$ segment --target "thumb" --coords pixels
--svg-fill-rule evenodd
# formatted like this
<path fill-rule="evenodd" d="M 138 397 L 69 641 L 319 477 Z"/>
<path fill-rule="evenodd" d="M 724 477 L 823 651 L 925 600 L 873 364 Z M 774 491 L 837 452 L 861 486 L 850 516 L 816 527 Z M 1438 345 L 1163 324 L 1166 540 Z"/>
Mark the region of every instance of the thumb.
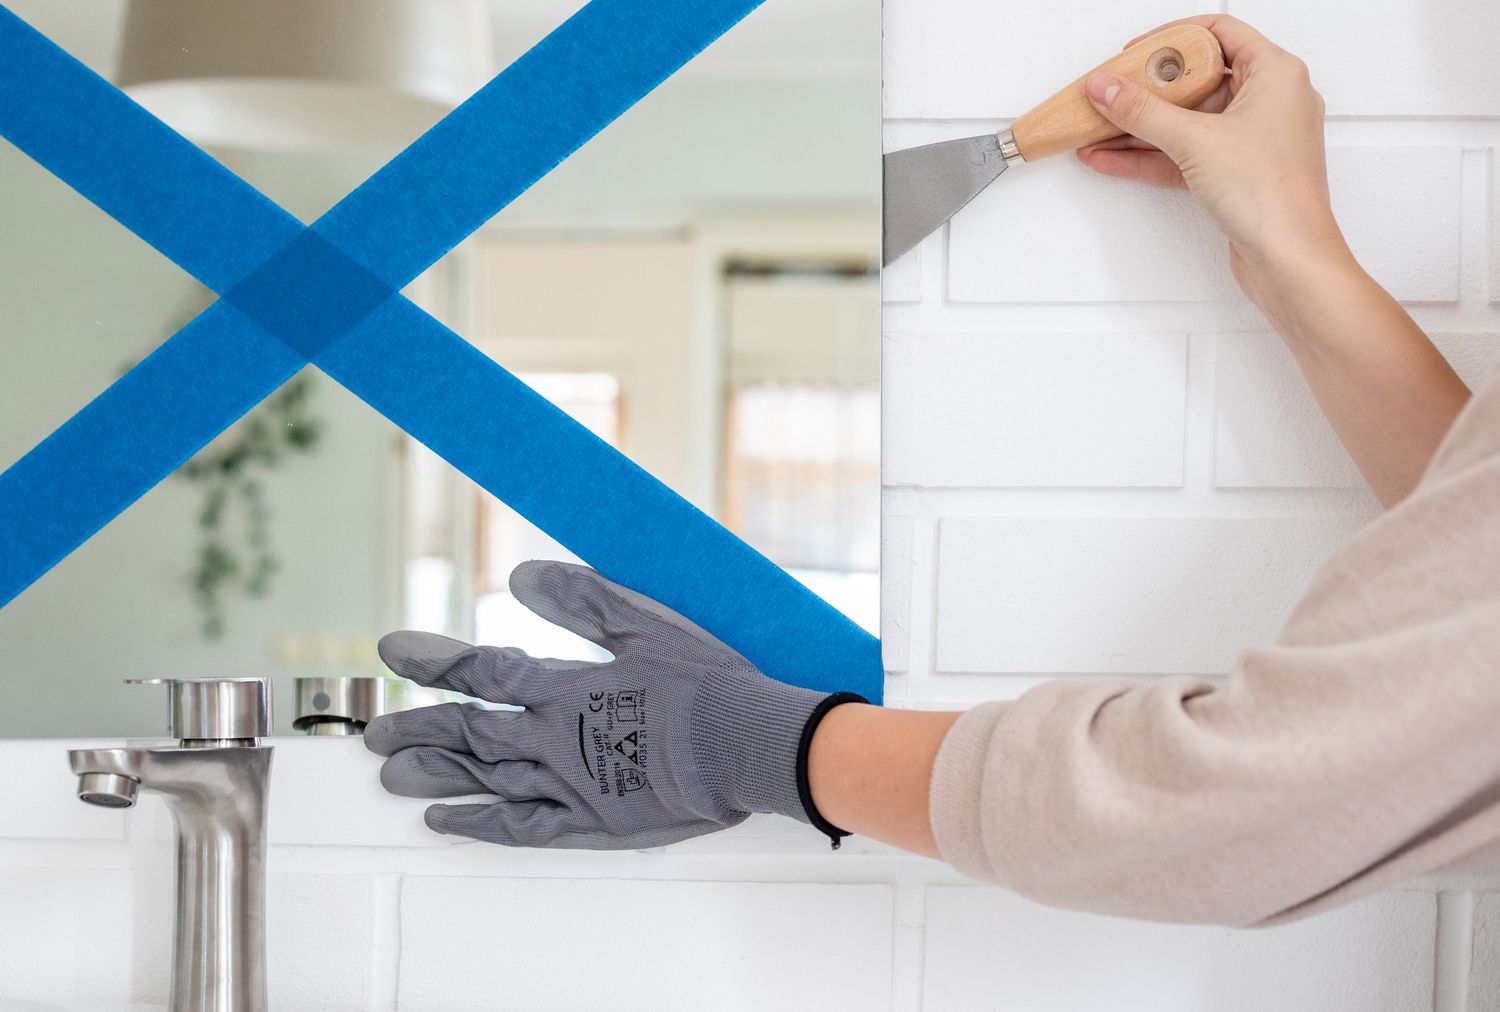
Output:
<path fill-rule="evenodd" d="M 1187 153 L 1195 130 L 1197 113 L 1179 107 L 1125 78 L 1110 73 L 1099 73 L 1090 77 L 1086 84 L 1087 97 L 1099 113 L 1122 131 L 1159 148 L 1179 163 Z"/>

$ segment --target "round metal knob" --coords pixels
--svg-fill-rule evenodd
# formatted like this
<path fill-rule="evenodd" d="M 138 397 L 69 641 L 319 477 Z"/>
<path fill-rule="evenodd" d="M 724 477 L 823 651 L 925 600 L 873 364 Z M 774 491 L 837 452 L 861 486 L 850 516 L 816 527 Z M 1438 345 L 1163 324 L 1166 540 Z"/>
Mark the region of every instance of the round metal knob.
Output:
<path fill-rule="evenodd" d="M 305 677 L 297 679 L 293 726 L 299 731 L 318 736 L 342 736 L 361 735 L 370 721 L 383 714 L 449 702 L 464 701 L 469 698 L 454 692 L 422 686 L 404 679 L 369 676 L 350 677 Z"/>
<path fill-rule="evenodd" d="M 164 685 L 168 690 L 168 734 L 185 742 L 204 742 L 251 741 L 271 734 L 270 681 L 266 678 L 209 678 L 205 679 L 129 679 L 129 684 Z"/>
<path fill-rule="evenodd" d="M 386 686 L 390 679 L 367 677 L 303 677 L 296 680 L 293 728 L 315 735 L 360 735 L 368 722 L 386 711 Z"/>

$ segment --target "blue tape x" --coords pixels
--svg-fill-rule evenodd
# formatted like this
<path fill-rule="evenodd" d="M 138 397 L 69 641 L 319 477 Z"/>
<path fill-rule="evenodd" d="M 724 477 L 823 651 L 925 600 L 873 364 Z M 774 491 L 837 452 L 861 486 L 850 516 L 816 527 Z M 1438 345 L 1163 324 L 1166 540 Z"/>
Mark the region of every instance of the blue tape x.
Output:
<path fill-rule="evenodd" d="M 10 600 L 310 361 L 613 580 L 660 600 L 716 634 L 773 677 L 820 690 L 851 690 L 877 701 L 883 692 L 878 642 L 766 559 L 400 295 L 400 289 L 754 8 L 761 0 L 593 0 L 313 224 L 305 226 L 0 6 L 0 134 L 222 297 L 0 476 L 0 606 Z"/>

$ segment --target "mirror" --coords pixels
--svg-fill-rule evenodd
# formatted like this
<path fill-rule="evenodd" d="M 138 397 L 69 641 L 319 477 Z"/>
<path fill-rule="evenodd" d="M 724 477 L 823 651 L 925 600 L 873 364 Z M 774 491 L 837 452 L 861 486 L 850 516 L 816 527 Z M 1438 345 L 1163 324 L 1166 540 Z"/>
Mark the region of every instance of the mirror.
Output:
<path fill-rule="evenodd" d="M 867 5 L 853 0 L 763 6 L 415 281 L 407 296 L 865 627 L 877 632 L 879 588 L 879 22 Z M 524 558 L 573 558 L 565 549 L 311 366 L 236 423 L 0 611 L 0 652 L 7 678 L 0 737 L 161 736 L 160 699 L 124 688 L 122 678 L 270 674 L 275 680 L 277 733 L 290 733 L 295 678 L 385 673 L 374 648 L 382 632 L 407 626 L 569 658 L 603 654 L 529 614 L 508 595 L 507 573 Z M 8 467 L 214 300 L 213 294 L 6 141 L 0 144 L 0 469 Z M 312 221 L 421 132 L 422 109 L 373 118 L 377 137 L 334 123 L 309 99 L 291 137 L 262 136 L 251 116 L 216 132 L 208 148 L 221 162 L 304 221 Z M 127 24 L 127 4 L 97 0 L 16 0 L 12 10 L 109 79 L 143 80 L 140 25 Z M 483 19 L 488 76 L 552 30 L 577 4 L 477 2 L 452 8 Z M 424 54 L 393 54 L 390 79 L 404 87 L 397 63 Z"/>

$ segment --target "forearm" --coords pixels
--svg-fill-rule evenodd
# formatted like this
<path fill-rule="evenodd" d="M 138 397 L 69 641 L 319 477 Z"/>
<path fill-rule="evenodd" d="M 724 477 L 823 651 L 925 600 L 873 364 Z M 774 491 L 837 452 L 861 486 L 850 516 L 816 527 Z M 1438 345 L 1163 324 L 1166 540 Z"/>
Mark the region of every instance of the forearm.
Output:
<path fill-rule="evenodd" d="M 842 829 L 927 856 L 939 856 L 930 823 L 928 798 L 933 766 L 944 737 L 959 713 L 896 710 L 853 703 L 832 708 L 819 724 L 808 752 L 808 777 L 814 803 L 825 819 Z"/>
<path fill-rule="evenodd" d="M 1081 150 L 1081 159 L 1101 173 L 1188 189 L 1229 239 L 1236 278 L 1292 349 L 1320 406 L 1380 500 L 1388 505 L 1407 497 L 1469 394 L 1405 310 L 1358 267 L 1339 230 L 1329 202 L 1324 140 L 1326 112 L 1305 64 L 1232 16 L 1209 15 L 1184 20 L 1208 28 L 1219 40 L 1231 70 L 1222 88 L 1198 111 L 1181 110 L 1124 78 L 1096 74 L 1086 88 L 1097 111 L 1128 135 Z"/>
<path fill-rule="evenodd" d="M 1392 505 L 1411 492 L 1470 392 L 1400 304 L 1363 271 L 1341 241 L 1286 254 L 1274 265 L 1241 267 L 1241 282 L 1293 353 L 1319 405 L 1357 466 L 1383 504 Z"/>

